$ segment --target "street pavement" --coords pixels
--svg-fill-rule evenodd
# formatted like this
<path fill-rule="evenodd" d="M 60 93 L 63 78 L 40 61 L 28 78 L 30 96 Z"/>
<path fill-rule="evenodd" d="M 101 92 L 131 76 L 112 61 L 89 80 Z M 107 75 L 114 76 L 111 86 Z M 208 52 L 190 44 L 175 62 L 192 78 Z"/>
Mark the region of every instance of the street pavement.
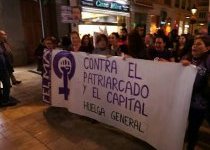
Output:
<path fill-rule="evenodd" d="M 0 108 L 0 150 L 72 150 L 141 150 L 153 150 L 153 148 L 144 142 L 125 133 L 115 128 L 81 116 L 68 112 L 67 109 L 62 108 L 50 107 L 49 105 L 42 102 L 41 76 L 34 71 L 35 66 L 25 66 L 21 67 L 15 68 L 15 75 L 18 80 L 22 80 L 21 84 L 13 86 L 11 90 L 11 96 L 20 101 L 16 106 L 4 107 Z M 196 150 L 210 150 L 210 129 L 207 123 L 205 121 L 200 131 L 201 136 Z"/>

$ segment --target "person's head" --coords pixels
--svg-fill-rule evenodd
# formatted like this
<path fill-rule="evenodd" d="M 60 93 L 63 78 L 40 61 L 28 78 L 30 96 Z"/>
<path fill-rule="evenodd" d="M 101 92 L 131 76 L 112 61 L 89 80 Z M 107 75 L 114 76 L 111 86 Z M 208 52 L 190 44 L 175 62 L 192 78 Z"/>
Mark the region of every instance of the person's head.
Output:
<path fill-rule="evenodd" d="M 192 55 L 195 57 L 199 57 L 204 53 L 210 50 L 210 36 L 208 35 L 202 35 L 204 36 L 199 36 L 195 38 L 194 43 L 192 47 Z"/>
<path fill-rule="evenodd" d="M 199 35 L 208 35 L 208 28 L 205 27 L 201 27 L 198 32 Z"/>
<path fill-rule="evenodd" d="M 144 42 L 143 41 L 139 33 L 135 30 L 131 31 L 128 35 L 127 41 L 128 49 L 128 54 L 135 58 L 144 58 L 145 56 L 144 52 L 145 48 Z"/>
<path fill-rule="evenodd" d="M 72 19 L 77 21 L 81 20 L 81 8 L 76 6 L 74 7 L 72 7 Z"/>
<path fill-rule="evenodd" d="M 91 40 L 89 35 L 87 34 L 85 34 L 82 38 L 81 43 L 83 46 L 87 46 L 91 44 Z"/>
<path fill-rule="evenodd" d="M 153 45 L 154 41 L 154 36 L 152 34 L 148 33 L 148 35 L 147 33 L 144 40 L 145 44 L 146 45 L 150 46 Z"/>
<path fill-rule="evenodd" d="M 54 49 L 55 47 L 54 41 L 52 37 L 51 36 L 47 36 L 44 40 L 44 46 L 48 49 Z"/>
<path fill-rule="evenodd" d="M 164 37 L 159 36 L 155 38 L 155 50 L 158 51 L 164 51 L 165 50 L 166 42 L 164 38 Z"/>
<path fill-rule="evenodd" d="M 164 37 L 165 35 L 165 33 L 163 29 L 158 29 L 157 32 L 157 36 L 159 36 Z"/>
<path fill-rule="evenodd" d="M 182 34 L 181 36 L 180 34 L 179 41 L 179 45 L 185 45 L 187 41 L 187 38 L 186 34 Z"/>
<path fill-rule="evenodd" d="M 112 45 L 117 45 L 119 41 L 119 37 L 120 38 L 118 33 L 116 32 L 114 32 L 110 34 L 109 37 L 109 44 Z"/>
<path fill-rule="evenodd" d="M 138 26 L 134 29 L 138 31 L 137 32 L 141 35 L 139 36 L 143 37 L 145 36 L 145 30 L 144 26 L 138 25 L 140 26 Z"/>
<path fill-rule="evenodd" d="M 73 32 L 72 31 L 70 35 L 72 46 L 77 46 L 81 44 L 81 42 L 80 37 L 78 32 L 74 31 Z"/>
<path fill-rule="evenodd" d="M 0 40 L 1 42 L 5 42 L 7 39 L 7 35 L 5 31 L 4 30 L 0 30 Z"/>
<path fill-rule="evenodd" d="M 122 40 L 126 40 L 127 36 L 128 33 L 126 28 L 122 28 L 120 31 L 120 36 Z"/>
<path fill-rule="evenodd" d="M 71 43 L 69 36 L 70 35 L 66 35 L 61 38 L 61 43 L 63 47 L 68 47 Z"/>
<path fill-rule="evenodd" d="M 103 50 L 107 49 L 108 45 L 108 39 L 106 35 L 104 34 L 100 34 L 96 36 L 95 44 L 97 49 L 99 49 Z"/>

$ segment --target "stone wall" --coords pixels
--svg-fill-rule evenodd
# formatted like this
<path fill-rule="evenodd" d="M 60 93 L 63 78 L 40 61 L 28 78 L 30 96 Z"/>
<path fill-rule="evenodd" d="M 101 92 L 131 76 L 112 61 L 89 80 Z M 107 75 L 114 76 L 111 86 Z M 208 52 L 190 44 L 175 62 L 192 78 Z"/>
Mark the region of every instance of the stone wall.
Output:
<path fill-rule="evenodd" d="M 0 27 L 1 29 L 6 31 L 8 35 L 8 40 L 12 46 L 12 50 L 14 57 L 14 65 L 17 66 L 23 65 L 27 64 L 27 53 L 25 48 L 24 35 L 23 29 L 22 22 L 20 7 L 20 2 L 17 0 L 1 0 L 0 3 Z"/>

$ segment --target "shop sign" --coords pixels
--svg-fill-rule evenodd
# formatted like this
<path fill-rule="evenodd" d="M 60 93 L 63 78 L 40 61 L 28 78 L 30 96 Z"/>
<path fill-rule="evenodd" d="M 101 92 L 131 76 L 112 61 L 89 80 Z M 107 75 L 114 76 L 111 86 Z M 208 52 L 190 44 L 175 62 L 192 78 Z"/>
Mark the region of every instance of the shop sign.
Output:
<path fill-rule="evenodd" d="M 105 9 L 117 11 L 129 12 L 130 5 L 129 7 L 129 5 L 125 3 L 126 2 L 122 0 L 122 4 L 119 0 L 117 2 L 113 0 L 114 1 L 98 0 L 81 0 L 81 5 L 84 6 L 92 7 L 96 8 Z"/>

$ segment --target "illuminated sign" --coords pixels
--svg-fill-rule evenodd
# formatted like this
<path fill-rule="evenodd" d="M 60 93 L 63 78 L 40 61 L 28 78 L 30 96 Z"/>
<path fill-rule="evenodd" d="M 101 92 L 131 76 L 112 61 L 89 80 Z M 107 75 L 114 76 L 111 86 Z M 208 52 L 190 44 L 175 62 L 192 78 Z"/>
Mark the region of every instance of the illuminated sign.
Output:
<path fill-rule="evenodd" d="M 130 7 L 126 1 L 124 0 L 116 0 L 118 1 L 114 0 L 81 0 L 81 5 L 84 6 L 92 7 L 96 8 L 105 9 L 116 11 L 129 12 L 130 8 Z"/>

